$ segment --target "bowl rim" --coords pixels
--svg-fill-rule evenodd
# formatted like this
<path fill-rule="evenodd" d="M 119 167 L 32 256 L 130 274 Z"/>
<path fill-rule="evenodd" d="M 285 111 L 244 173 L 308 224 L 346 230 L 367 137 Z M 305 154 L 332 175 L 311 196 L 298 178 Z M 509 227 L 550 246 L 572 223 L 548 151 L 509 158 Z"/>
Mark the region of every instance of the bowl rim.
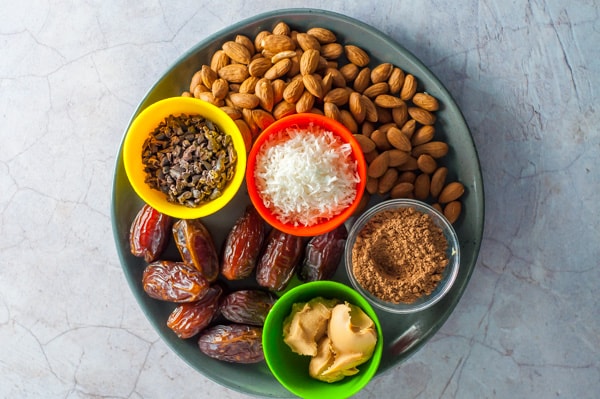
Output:
<path fill-rule="evenodd" d="M 243 137 L 235 122 L 220 108 L 206 101 L 191 97 L 178 96 L 165 98 L 155 102 L 146 107 L 134 118 L 125 134 L 122 153 L 124 168 L 128 179 L 134 191 L 144 202 L 163 214 L 182 219 L 194 219 L 204 217 L 217 212 L 233 199 L 243 183 L 247 160 L 247 152 Z M 234 176 L 224 189 L 222 195 L 214 200 L 192 207 L 168 202 L 165 195 L 158 190 L 150 188 L 143 180 L 145 174 L 139 153 L 141 146 L 150 133 L 149 126 L 156 126 L 169 115 L 192 114 L 200 115 L 218 125 L 222 132 L 230 136 L 237 154 L 237 158 Z"/>
<path fill-rule="evenodd" d="M 377 329 L 377 343 L 371 358 L 358 368 L 365 367 L 362 371 L 354 376 L 348 377 L 334 384 L 321 382 L 325 388 L 330 387 L 333 391 L 336 385 L 345 382 L 350 384 L 350 378 L 361 378 L 361 382 L 351 386 L 346 386 L 343 397 L 350 397 L 364 388 L 373 378 L 376 374 L 382 357 L 384 336 L 378 314 L 369 301 L 358 291 L 349 285 L 334 280 L 319 280 L 302 284 L 287 291 L 280 297 L 273 307 L 277 309 L 275 313 L 272 308 L 267 316 L 263 327 L 265 331 L 273 331 L 271 324 L 277 322 L 276 318 L 284 320 L 291 310 L 294 303 L 303 302 L 319 296 L 326 298 L 335 298 L 346 301 L 361 308 L 373 321 Z M 263 333 L 262 339 L 266 362 L 269 369 L 276 379 L 287 389 L 294 394 L 303 397 L 312 398 L 331 397 L 332 392 L 325 393 L 321 392 L 316 396 L 306 396 L 306 392 L 297 389 L 280 375 L 270 355 L 271 348 L 276 350 L 274 340 L 270 339 L 270 334 Z M 323 292 L 314 296 L 313 292 Z M 315 379 L 315 383 L 321 383 Z M 335 399 L 340 396 L 333 396 Z"/>
<path fill-rule="evenodd" d="M 432 306 L 441 300 L 451 289 L 458 275 L 460 267 L 460 243 L 455 229 L 443 214 L 429 204 L 423 201 L 409 198 L 398 198 L 385 200 L 373 206 L 361 215 L 350 228 L 344 250 L 344 261 L 347 274 L 352 286 L 359 292 L 374 306 L 385 311 L 398 314 L 408 314 L 422 311 Z M 398 209 L 401 208 L 413 208 L 417 211 L 431 215 L 435 224 L 443 230 L 449 245 L 447 252 L 451 255 L 451 261 L 444 271 L 444 277 L 439 283 L 433 293 L 427 296 L 423 300 L 410 304 L 396 304 L 382 300 L 372 294 L 360 284 L 354 275 L 352 263 L 352 250 L 358 234 L 364 227 L 371 217 L 386 209 Z"/>
<path fill-rule="evenodd" d="M 276 121 L 263 130 L 256 139 L 248 155 L 246 174 L 246 186 L 251 202 L 264 220 L 273 227 L 285 233 L 301 236 L 315 236 L 331 231 L 346 221 L 356 210 L 363 196 L 367 178 L 367 168 L 365 158 L 359 144 L 350 130 L 341 123 L 333 119 L 318 114 L 308 113 L 301 113 L 287 116 Z M 269 209 L 265 206 L 258 193 L 254 175 L 257 155 L 262 146 L 269 137 L 279 131 L 293 125 L 305 126 L 310 124 L 314 124 L 331 131 L 336 135 L 352 146 L 352 157 L 356 160 L 357 170 L 360 180 L 356 187 L 357 192 L 354 200 L 350 206 L 337 215 L 321 223 L 310 226 L 295 226 L 289 223 L 284 223 L 277 219 Z"/>

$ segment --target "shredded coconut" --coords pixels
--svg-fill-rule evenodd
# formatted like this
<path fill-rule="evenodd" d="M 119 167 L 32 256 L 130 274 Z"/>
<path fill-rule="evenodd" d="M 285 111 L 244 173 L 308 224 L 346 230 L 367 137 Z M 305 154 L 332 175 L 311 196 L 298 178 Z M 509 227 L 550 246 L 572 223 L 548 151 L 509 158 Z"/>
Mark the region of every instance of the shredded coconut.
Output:
<path fill-rule="evenodd" d="M 356 161 L 351 158 L 351 146 L 332 133 L 311 124 L 307 129 L 289 128 L 272 137 L 264 143 L 258 151 L 255 174 L 255 179 L 258 191 L 266 207 L 270 209 L 281 222 L 296 225 L 310 226 L 331 218 L 340 213 L 352 203 L 356 196 L 356 187 L 360 180 L 358 175 Z"/>

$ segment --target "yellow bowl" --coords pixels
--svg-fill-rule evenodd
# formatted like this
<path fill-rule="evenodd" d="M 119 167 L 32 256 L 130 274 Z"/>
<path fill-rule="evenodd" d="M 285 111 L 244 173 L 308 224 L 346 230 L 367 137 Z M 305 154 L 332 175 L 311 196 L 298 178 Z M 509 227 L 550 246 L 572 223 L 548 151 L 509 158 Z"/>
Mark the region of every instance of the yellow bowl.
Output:
<path fill-rule="evenodd" d="M 193 219 L 207 216 L 216 212 L 225 206 L 236 194 L 244 180 L 247 156 L 245 143 L 243 137 L 234 121 L 221 109 L 207 102 L 195 98 L 185 97 L 171 97 L 152 104 L 139 113 L 130 125 L 125 137 L 123 145 L 123 159 L 125 171 L 134 190 L 143 201 L 158 211 L 176 218 L 187 219 Z M 191 207 L 167 201 L 166 195 L 160 191 L 152 188 L 145 182 L 146 174 L 141 156 L 144 143 L 151 133 L 168 115 L 190 114 L 199 115 L 213 122 L 225 133 L 231 136 L 237 156 L 234 177 L 226 186 L 221 196 L 206 203 L 202 203 L 195 207 Z"/>

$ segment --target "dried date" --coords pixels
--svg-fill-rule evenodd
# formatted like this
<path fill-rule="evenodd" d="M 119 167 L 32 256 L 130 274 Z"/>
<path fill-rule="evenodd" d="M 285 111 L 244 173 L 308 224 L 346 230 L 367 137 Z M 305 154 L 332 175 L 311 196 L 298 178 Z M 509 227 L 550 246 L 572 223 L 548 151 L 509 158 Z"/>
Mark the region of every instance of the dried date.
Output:
<path fill-rule="evenodd" d="M 312 238 L 307 245 L 303 262 L 299 270 L 299 275 L 300 279 L 306 282 L 311 281 L 331 279 L 335 273 L 343 255 L 345 243 L 348 234 L 346 227 L 342 224 L 334 230 Z"/>
<path fill-rule="evenodd" d="M 210 357 L 219 360 L 234 363 L 256 363 L 264 360 L 264 355 L 262 345 L 262 329 L 261 327 L 238 324 L 230 325 L 217 325 L 204 330 L 199 337 L 198 344 L 200 351 Z"/>
<path fill-rule="evenodd" d="M 303 238 L 282 232 L 274 228 L 268 236 L 264 252 L 262 254 L 257 265 L 256 279 L 259 285 L 274 291 L 281 291 L 286 287 L 302 257 L 304 242 Z"/>
<path fill-rule="evenodd" d="M 150 263 L 145 269 L 143 273 L 142 282 L 144 290 L 149 296 L 155 299 L 180 303 L 197 301 L 201 299 L 208 293 L 209 287 L 209 283 L 199 271 L 181 262 L 167 261 L 162 260 Z"/>
<path fill-rule="evenodd" d="M 179 338 L 186 339 L 192 337 L 197 334 L 209 325 L 219 310 L 219 300 L 223 291 L 220 286 L 212 286 L 201 300 L 182 304 L 176 307 L 170 315 L 167 321 L 167 325 Z"/>
<path fill-rule="evenodd" d="M 250 276 L 256 265 L 266 234 L 266 228 L 264 222 L 254 207 L 248 206 L 244 214 L 238 219 L 226 238 L 223 253 L 222 275 L 229 280 L 238 280 Z"/>
<path fill-rule="evenodd" d="M 130 228 L 129 238 L 131 253 L 137 257 L 142 257 L 149 263 L 157 259 L 164 250 L 168 242 L 172 219 L 170 216 L 163 214 L 146 204 L 144 205 L 137 214 Z"/>
<path fill-rule="evenodd" d="M 224 318 L 232 322 L 236 323 L 262 326 L 268 313 L 274 304 L 276 300 L 275 296 L 268 292 L 259 290 L 239 290 L 231 293 L 224 298 L 221 304 L 220 311 Z"/>
<path fill-rule="evenodd" d="M 217 279 L 219 271 L 219 260 L 212 236 L 208 230 L 199 219 L 190 220 L 182 219 L 176 222 L 173 226 L 173 235 L 178 249 L 184 263 L 197 269 L 210 283 Z"/>

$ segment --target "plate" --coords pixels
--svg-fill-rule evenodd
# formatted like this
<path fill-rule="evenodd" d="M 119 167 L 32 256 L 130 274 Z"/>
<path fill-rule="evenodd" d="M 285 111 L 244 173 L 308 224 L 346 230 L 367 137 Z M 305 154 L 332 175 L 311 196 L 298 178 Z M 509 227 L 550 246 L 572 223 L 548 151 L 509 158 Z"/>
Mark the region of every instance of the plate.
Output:
<path fill-rule="evenodd" d="M 307 9 L 290 9 L 275 11 L 259 15 L 235 24 L 207 38 L 191 49 L 172 65 L 149 91 L 132 117 L 151 104 L 163 98 L 180 95 L 189 85 L 192 75 L 201 65 L 210 63 L 210 57 L 223 43 L 241 33 L 252 37 L 262 30 L 270 30 L 277 22 L 284 21 L 294 29 L 303 31 L 316 26 L 326 27 L 335 32 L 340 43 L 351 43 L 366 49 L 374 62 L 390 62 L 414 75 L 427 92 L 438 98 L 443 107 L 437 113 L 436 130 L 442 133 L 451 150 L 443 160 L 449 171 L 449 179 L 456 179 L 464 184 L 466 189 L 463 199 L 463 214 L 455 226 L 461 245 L 461 262 L 459 274 L 453 287 L 444 299 L 428 310 L 408 315 L 400 315 L 379 313 L 384 336 L 384 351 L 378 375 L 400 364 L 425 344 L 445 322 L 459 301 L 474 269 L 483 232 L 484 210 L 483 186 L 478 157 L 470 132 L 461 112 L 444 86 L 419 60 L 396 42 L 372 27 L 346 16 L 326 11 Z M 239 392 L 268 397 L 293 397 L 271 374 L 265 362 L 250 365 L 231 364 L 206 357 L 200 352 L 194 339 L 181 340 L 166 325 L 166 321 L 174 305 L 152 299 L 144 293 L 141 282 L 145 262 L 129 253 L 128 235 L 131 222 L 142 205 L 127 179 L 123 165 L 121 144 L 115 167 L 112 197 L 112 221 L 115 240 L 123 271 L 134 295 L 148 319 L 168 346 L 192 367 L 213 381 Z M 244 185 L 233 201 L 216 214 L 203 219 L 217 243 L 222 243 L 228 231 L 248 203 L 247 192 Z M 334 279 L 349 284 L 344 266 L 338 268 Z M 176 250 L 170 247 L 163 258 L 176 257 Z M 241 288 L 248 283 L 238 282 L 231 288 Z"/>

